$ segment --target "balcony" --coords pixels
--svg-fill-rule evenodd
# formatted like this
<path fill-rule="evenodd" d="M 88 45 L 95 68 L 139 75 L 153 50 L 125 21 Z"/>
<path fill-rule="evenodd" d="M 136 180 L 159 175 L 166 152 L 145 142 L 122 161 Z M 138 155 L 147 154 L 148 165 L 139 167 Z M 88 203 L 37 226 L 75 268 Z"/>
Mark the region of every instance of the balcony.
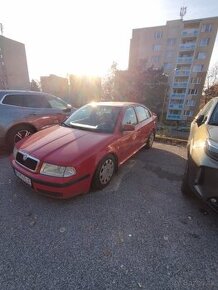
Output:
<path fill-rule="evenodd" d="M 168 114 L 166 119 L 169 120 L 181 120 L 181 115 L 175 114 Z"/>
<path fill-rule="evenodd" d="M 180 63 L 185 64 L 191 64 L 193 60 L 193 57 L 178 57 L 177 59 L 177 63 L 182 64 Z"/>
<path fill-rule="evenodd" d="M 184 99 L 186 95 L 185 93 L 172 93 L 170 96 L 171 100 L 172 98 L 175 99 Z"/>
<path fill-rule="evenodd" d="M 181 44 L 180 47 L 180 51 L 193 51 L 195 48 L 196 44 L 194 43 L 189 43 L 185 44 Z"/>
<path fill-rule="evenodd" d="M 183 104 L 170 104 L 169 107 L 169 109 L 182 110 L 183 108 Z"/>
<path fill-rule="evenodd" d="M 188 84 L 188 82 L 174 82 L 173 85 L 174 88 L 186 88 Z"/>
<path fill-rule="evenodd" d="M 195 29 L 185 29 L 187 30 L 183 30 L 182 33 L 182 37 L 197 37 L 199 33 L 199 30 Z"/>
<path fill-rule="evenodd" d="M 190 70 L 177 70 L 175 74 L 177 76 L 189 76 L 190 74 Z"/>

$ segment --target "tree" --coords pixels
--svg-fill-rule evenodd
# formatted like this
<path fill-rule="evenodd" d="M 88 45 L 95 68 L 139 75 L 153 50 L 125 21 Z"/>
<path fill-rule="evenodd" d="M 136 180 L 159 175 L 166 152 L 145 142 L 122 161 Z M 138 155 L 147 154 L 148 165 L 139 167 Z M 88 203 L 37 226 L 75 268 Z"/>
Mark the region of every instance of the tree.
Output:
<path fill-rule="evenodd" d="M 218 96 L 218 84 L 215 84 L 209 87 L 209 88 L 204 90 L 205 102 L 206 103 L 213 98 Z"/>
<path fill-rule="evenodd" d="M 110 69 L 108 74 L 106 76 L 102 81 L 102 100 L 109 101 L 117 100 L 116 99 L 117 94 L 116 89 L 115 83 L 116 81 L 116 75 L 118 71 L 117 67 L 117 63 L 115 62 L 113 62 Z"/>
<path fill-rule="evenodd" d="M 120 96 L 122 100 L 138 102 L 143 104 L 147 106 L 159 116 L 160 116 L 164 105 L 168 87 L 168 76 L 163 73 L 163 69 L 155 69 L 151 67 L 146 70 L 137 69 L 126 71 L 119 71 L 116 75 L 116 87 L 115 91 Z"/>
<path fill-rule="evenodd" d="M 206 84 L 205 82 L 206 89 L 210 89 L 208 88 L 218 83 L 218 63 L 215 63 L 208 71 L 206 78 Z"/>
<path fill-rule="evenodd" d="M 31 84 L 31 90 L 34 91 L 40 91 L 40 86 L 38 82 L 38 81 L 32 79 L 30 86 Z"/>

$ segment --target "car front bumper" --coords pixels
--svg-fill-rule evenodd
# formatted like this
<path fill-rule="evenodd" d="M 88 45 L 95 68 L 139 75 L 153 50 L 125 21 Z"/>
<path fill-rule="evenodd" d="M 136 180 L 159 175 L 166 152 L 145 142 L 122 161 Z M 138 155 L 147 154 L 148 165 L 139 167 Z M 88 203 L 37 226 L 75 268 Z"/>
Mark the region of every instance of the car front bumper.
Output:
<path fill-rule="evenodd" d="M 190 185 L 194 192 L 199 196 L 206 202 L 214 204 L 218 206 L 218 168 L 213 168 L 205 166 L 198 166 L 193 160 L 189 159 L 189 164 L 190 168 L 189 172 L 190 174 L 189 179 Z"/>
<path fill-rule="evenodd" d="M 14 159 L 11 162 L 16 176 L 23 182 L 36 191 L 42 193 L 47 196 L 60 199 L 66 199 L 80 194 L 87 193 L 89 190 L 91 182 L 91 175 L 87 174 L 79 177 L 75 177 L 75 176 L 71 179 L 68 178 L 66 182 L 63 178 L 56 178 L 30 172 L 24 168 L 18 165 Z"/>

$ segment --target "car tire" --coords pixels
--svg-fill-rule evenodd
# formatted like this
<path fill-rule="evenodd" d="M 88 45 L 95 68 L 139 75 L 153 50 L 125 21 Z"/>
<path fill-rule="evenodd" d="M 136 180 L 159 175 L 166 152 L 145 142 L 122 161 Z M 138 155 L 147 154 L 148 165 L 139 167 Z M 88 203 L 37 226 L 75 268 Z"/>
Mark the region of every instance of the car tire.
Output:
<path fill-rule="evenodd" d="M 181 188 L 181 192 L 184 194 L 182 195 L 188 196 L 192 195 L 192 191 L 189 184 L 189 160 L 187 160 L 185 168 L 185 170 L 182 181 Z"/>
<path fill-rule="evenodd" d="M 155 138 L 155 134 L 153 131 L 149 136 L 146 143 L 145 148 L 146 149 L 150 149 L 152 146 Z"/>
<path fill-rule="evenodd" d="M 25 137 L 29 136 L 36 132 L 37 131 L 33 128 L 27 125 L 21 126 L 22 125 L 15 127 L 10 130 L 7 134 L 6 141 L 6 145 L 8 149 L 9 152 L 12 152 L 15 144 L 16 143 Z"/>
<path fill-rule="evenodd" d="M 107 186 L 110 182 L 115 172 L 116 166 L 116 162 L 115 158 L 111 153 L 101 160 L 96 170 L 93 178 L 92 187 L 95 189 L 102 189 Z"/>

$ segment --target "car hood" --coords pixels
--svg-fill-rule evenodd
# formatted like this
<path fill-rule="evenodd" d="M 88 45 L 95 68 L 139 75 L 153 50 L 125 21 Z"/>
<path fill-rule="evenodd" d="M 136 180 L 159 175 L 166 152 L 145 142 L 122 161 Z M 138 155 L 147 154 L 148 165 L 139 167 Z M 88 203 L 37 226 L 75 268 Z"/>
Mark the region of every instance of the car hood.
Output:
<path fill-rule="evenodd" d="M 218 143 L 218 126 L 209 125 L 208 128 L 208 130 L 209 138 L 213 140 Z"/>
<path fill-rule="evenodd" d="M 23 151 L 33 156 L 42 161 L 55 164 L 65 164 L 63 165 L 71 164 L 72 161 L 77 162 L 77 159 L 80 160 L 98 151 L 103 147 L 110 143 L 113 138 L 113 134 L 105 134 L 81 130 L 75 129 L 59 126 L 54 126 L 36 133 L 25 140 L 21 144 L 18 149 Z"/>

